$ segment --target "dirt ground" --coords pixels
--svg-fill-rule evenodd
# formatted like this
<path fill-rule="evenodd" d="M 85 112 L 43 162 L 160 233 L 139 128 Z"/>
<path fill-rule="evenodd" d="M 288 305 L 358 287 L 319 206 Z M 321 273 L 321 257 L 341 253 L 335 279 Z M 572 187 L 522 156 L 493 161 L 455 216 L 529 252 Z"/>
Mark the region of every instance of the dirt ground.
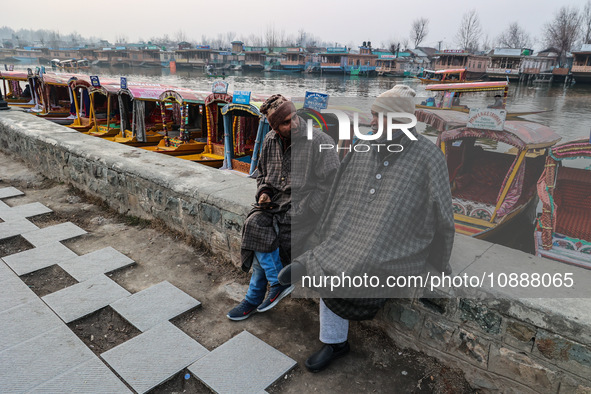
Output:
<path fill-rule="evenodd" d="M 15 186 L 26 195 L 3 200 L 11 206 L 39 201 L 55 211 L 31 220 L 41 228 L 69 220 L 86 230 L 88 234 L 63 243 L 80 255 L 111 246 L 134 260 L 136 265 L 108 274 L 112 279 L 130 292 L 134 293 L 166 280 L 201 302 L 202 306 L 171 320 L 174 324 L 209 350 L 214 349 L 245 329 L 298 362 L 296 367 L 267 390 L 273 393 L 338 392 L 473 393 L 460 370 L 454 370 L 421 353 L 400 348 L 383 333 L 359 323 L 352 322 L 350 333 L 351 353 L 320 373 L 310 374 L 303 365 L 306 358 L 321 347 L 318 338 L 318 305 L 312 300 L 287 298 L 271 311 L 254 315 L 241 323 L 227 320 L 226 314 L 245 294 L 249 276 L 230 264 L 200 248 L 183 236 L 169 231 L 160 224 L 117 214 L 100 201 L 62 184 L 46 179 L 15 158 L 0 152 L 0 187 Z M 140 333 L 109 307 L 68 325 L 97 355 Z M 75 283 L 64 271 L 55 266 L 21 277 L 40 297 Z M 208 393 L 208 389 L 183 370 L 170 380 L 155 388 L 152 393 Z M 0 242 L 0 257 L 31 248 L 20 236 Z"/>

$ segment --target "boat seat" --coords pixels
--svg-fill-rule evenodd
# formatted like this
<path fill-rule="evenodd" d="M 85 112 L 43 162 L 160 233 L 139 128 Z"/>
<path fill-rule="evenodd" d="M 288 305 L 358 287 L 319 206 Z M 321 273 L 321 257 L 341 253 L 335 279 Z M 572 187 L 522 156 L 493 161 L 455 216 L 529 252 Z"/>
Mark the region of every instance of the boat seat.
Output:
<path fill-rule="evenodd" d="M 587 170 L 577 169 L 563 167 L 558 170 L 557 185 L 555 190 L 554 199 L 557 207 L 556 214 L 556 232 L 575 238 L 591 241 L 591 171 Z"/>
<path fill-rule="evenodd" d="M 488 151 L 482 151 L 474 160 L 469 171 L 456 176 L 453 196 L 465 200 L 473 201 L 492 205 L 496 205 L 498 195 L 504 179 L 509 169 L 514 158 L 510 156 Z"/>

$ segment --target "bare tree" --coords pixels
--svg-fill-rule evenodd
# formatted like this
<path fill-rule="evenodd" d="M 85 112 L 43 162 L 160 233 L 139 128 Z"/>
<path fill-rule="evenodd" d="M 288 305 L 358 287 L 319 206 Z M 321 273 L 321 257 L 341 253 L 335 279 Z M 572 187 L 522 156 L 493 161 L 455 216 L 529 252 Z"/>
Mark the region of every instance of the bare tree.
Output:
<path fill-rule="evenodd" d="M 236 33 L 232 31 L 228 31 L 227 33 L 226 31 L 226 44 L 229 48 L 231 46 L 231 42 L 234 41 L 235 37 L 236 37 Z"/>
<path fill-rule="evenodd" d="M 581 19 L 576 9 L 564 6 L 558 10 L 551 22 L 546 23 L 544 27 L 544 34 L 547 46 L 556 48 L 559 52 L 559 64 L 562 65 L 566 62 L 566 53 L 571 50 L 580 33 L 579 27 Z"/>
<path fill-rule="evenodd" d="M 176 32 L 175 36 L 175 40 L 178 42 L 186 42 L 187 40 L 187 36 L 185 32 L 181 29 L 180 29 Z"/>
<path fill-rule="evenodd" d="M 307 34 L 303 28 L 301 28 L 298 30 L 297 37 L 297 44 L 300 46 L 305 47 L 307 44 Z"/>
<path fill-rule="evenodd" d="M 477 13 L 475 9 L 464 13 L 460 27 L 456 35 L 456 43 L 464 50 L 472 52 L 478 49 L 478 42 L 482 33 L 480 21 Z"/>
<path fill-rule="evenodd" d="M 278 33 L 275 28 L 274 25 L 269 25 L 266 30 L 264 38 L 265 38 L 265 44 L 269 49 L 271 51 L 277 46 L 278 40 Z"/>
<path fill-rule="evenodd" d="M 529 48 L 532 43 L 529 34 L 525 30 L 521 28 L 517 22 L 512 22 L 508 27 L 498 38 L 499 45 L 509 48 Z"/>
<path fill-rule="evenodd" d="M 429 20 L 426 18 L 420 18 L 413 21 L 410 34 L 410 39 L 414 43 L 414 47 L 417 48 L 420 44 L 426 37 L 428 34 L 428 28 Z"/>
<path fill-rule="evenodd" d="M 389 51 L 394 55 L 397 55 L 400 50 L 400 44 L 399 42 L 391 41 L 388 47 Z"/>
<path fill-rule="evenodd" d="M 583 42 L 585 44 L 591 44 L 591 0 L 588 0 L 583 9 L 581 17 L 582 26 Z"/>
<path fill-rule="evenodd" d="M 116 43 L 121 44 L 123 44 L 127 43 L 127 36 L 123 34 L 118 34 L 115 38 Z"/>

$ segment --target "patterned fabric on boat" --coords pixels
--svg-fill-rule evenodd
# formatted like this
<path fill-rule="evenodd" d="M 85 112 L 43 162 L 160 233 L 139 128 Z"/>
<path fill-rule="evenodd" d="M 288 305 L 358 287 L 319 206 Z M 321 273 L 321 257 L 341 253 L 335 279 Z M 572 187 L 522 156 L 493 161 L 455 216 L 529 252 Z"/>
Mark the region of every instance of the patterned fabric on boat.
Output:
<path fill-rule="evenodd" d="M 459 198 L 453 197 L 452 200 L 453 210 L 454 214 L 459 214 L 480 219 L 487 221 L 491 221 L 490 220 L 496 206 L 488 204 L 471 201 Z"/>

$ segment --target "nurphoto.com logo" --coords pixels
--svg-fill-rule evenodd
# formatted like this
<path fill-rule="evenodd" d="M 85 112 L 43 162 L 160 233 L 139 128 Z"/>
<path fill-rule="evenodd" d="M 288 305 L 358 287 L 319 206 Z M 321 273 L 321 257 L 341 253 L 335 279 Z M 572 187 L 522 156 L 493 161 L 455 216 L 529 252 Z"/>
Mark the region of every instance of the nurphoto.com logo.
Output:
<path fill-rule="evenodd" d="M 403 151 L 403 146 L 396 143 L 388 143 L 393 140 L 394 131 L 400 130 L 412 141 L 418 140 L 409 129 L 416 126 L 417 120 L 414 114 L 401 112 L 378 113 L 377 129 L 372 129 L 372 133 L 366 134 L 362 133 L 359 128 L 359 114 L 355 111 L 352 124 L 348 115 L 344 111 L 333 109 L 320 109 L 320 114 L 334 114 L 338 120 L 338 141 L 344 141 L 357 140 L 358 142 L 344 146 L 339 146 L 339 144 L 320 144 L 319 151 L 328 150 L 335 150 L 338 152 L 342 150 L 361 152 L 368 152 L 376 148 L 378 152 L 385 149 L 389 152 L 396 153 Z M 307 119 L 307 139 L 312 141 L 313 125 L 313 120 Z M 401 124 L 400 119 L 407 119 L 411 122 Z M 386 118 L 386 127 L 384 127 L 384 115 Z M 386 138 L 382 138 L 385 132 Z"/>

